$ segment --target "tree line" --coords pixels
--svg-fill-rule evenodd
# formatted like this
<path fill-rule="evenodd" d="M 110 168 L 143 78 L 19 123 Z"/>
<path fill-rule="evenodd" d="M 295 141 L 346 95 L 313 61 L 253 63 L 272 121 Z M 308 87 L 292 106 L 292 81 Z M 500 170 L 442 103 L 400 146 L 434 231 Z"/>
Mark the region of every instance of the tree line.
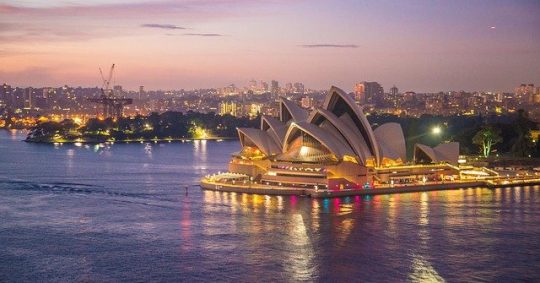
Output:
<path fill-rule="evenodd" d="M 434 146 L 440 143 L 454 141 L 460 143 L 460 150 L 462 154 L 471 155 L 481 155 L 485 157 L 492 155 L 502 155 L 518 157 L 540 156 L 540 141 L 533 142 L 531 135 L 531 130 L 538 130 L 538 125 L 529 119 L 527 112 L 520 110 L 511 115 L 469 116 L 444 116 L 424 115 L 417 117 L 403 117 L 387 114 L 372 114 L 367 117 L 374 128 L 388 122 L 398 122 L 402 127 L 406 141 L 408 155 L 412 155 L 414 144 L 419 143 Z M 161 114 L 155 113 L 145 116 L 124 117 L 118 120 L 108 119 L 90 119 L 83 125 L 78 125 L 72 120 L 67 119 L 61 122 L 44 122 L 39 124 L 31 130 L 28 141 L 51 142 L 57 139 L 68 141 L 73 141 L 79 139 L 98 142 L 112 140 L 118 141 L 142 139 L 167 139 L 212 138 L 237 138 L 236 127 L 247 127 L 258 128 L 260 124 L 260 117 L 253 119 L 210 113 L 186 112 L 188 113 L 169 111 Z M 433 130 L 436 127 L 440 129 L 436 135 Z"/>
<path fill-rule="evenodd" d="M 391 122 L 399 123 L 403 129 L 407 145 L 407 154 L 412 155 L 414 144 L 419 143 L 434 146 L 443 142 L 460 142 L 460 154 L 471 155 L 480 155 L 487 157 L 494 155 L 520 157 L 540 157 L 540 143 L 532 140 L 531 130 L 538 130 L 538 125 L 529 119 L 526 111 L 519 110 L 510 115 L 468 116 L 437 116 L 425 114 L 419 117 L 402 117 L 386 114 L 373 114 L 368 116 L 368 120 L 376 127 L 384 123 Z M 435 126 L 441 129 L 439 134 L 432 133 Z"/>
<path fill-rule="evenodd" d="M 133 117 L 124 117 L 117 120 L 111 118 L 103 119 L 91 118 L 83 125 L 77 125 L 71 118 L 60 122 L 49 121 L 41 123 L 31 129 L 27 141 L 44 142 L 53 142 L 57 140 L 66 141 L 73 141 L 77 140 L 97 142 L 108 141 L 119 141 L 143 139 L 147 140 L 154 139 L 180 139 L 203 138 L 235 138 L 237 134 L 236 127 L 259 127 L 260 119 L 251 120 L 247 118 L 240 118 L 229 115 L 217 115 L 213 113 L 200 113 L 190 111 L 186 113 L 171 111 L 160 114 L 154 112 L 147 116 L 138 115 Z"/>

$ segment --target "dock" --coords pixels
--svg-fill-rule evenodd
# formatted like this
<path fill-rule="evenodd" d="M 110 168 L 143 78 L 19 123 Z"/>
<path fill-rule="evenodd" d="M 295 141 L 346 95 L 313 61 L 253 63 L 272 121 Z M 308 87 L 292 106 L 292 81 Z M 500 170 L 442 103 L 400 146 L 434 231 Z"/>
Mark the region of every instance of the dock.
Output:
<path fill-rule="evenodd" d="M 333 190 L 308 188 L 280 187 L 258 184 L 253 184 L 245 185 L 225 183 L 216 183 L 205 180 L 202 180 L 200 185 L 202 189 L 207 190 L 266 195 L 289 195 L 306 196 L 314 198 L 342 197 L 371 195 L 392 194 L 434 191 L 481 187 L 486 188 L 514 187 L 521 186 L 529 186 L 540 185 L 540 179 L 533 179 L 529 180 L 520 180 L 519 182 L 505 183 L 494 183 L 482 180 L 478 180 L 467 182 L 445 183 L 414 185 L 376 188 L 349 189 Z"/>

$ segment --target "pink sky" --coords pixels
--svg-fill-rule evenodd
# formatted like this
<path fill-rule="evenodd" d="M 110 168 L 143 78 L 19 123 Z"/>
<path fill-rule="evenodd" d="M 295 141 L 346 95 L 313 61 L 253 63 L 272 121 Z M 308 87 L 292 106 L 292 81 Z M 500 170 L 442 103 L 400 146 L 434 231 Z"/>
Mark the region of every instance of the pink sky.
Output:
<path fill-rule="evenodd" d="M 275 79 L 281 82 L 301 82 L 312 88 L 325 89 L 334 84 L 350 91 L 354 82 L 366 80 L 379 81 L 386 89 L 395 84 L 402 90 L 430 91 L 451 90 L 480 90 L 509 91 L 522 82 L 540 84 L 540 1 L 362 1 L 282 0 L 260 1 L 253 0 L 107 1 L 0 1 L 0 81 L 20 86 L 100 85 L 99 67 L 106 69 L 113 63 L 117 64 L 116 83 L 132 90 L 143 84 L 148 89 L 166 89 L 219 87 L 233 83 L 242 86 L 252 79 L 269 81 Z"/>

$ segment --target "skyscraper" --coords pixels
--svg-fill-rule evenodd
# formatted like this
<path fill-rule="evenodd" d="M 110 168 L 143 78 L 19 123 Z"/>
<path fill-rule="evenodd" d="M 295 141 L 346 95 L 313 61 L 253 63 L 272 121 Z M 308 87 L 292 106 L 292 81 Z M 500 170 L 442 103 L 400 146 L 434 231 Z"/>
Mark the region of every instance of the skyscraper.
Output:
<path fill-rule="evenodd" d="M 302 83 L 298 82 L 294 84 L 294 92 L 297 93 L 303 94 L 304 92 L 304 85 Z"/>
<path fill-rule="evenodd" d="M 540 104 L 540 87 L 537 87 L 536 90 L 536 92 L 534 96 L 533 97 L 533 103 L 538 104 Z"/>
<path fill-rule="evenodd" d="M 27 109 L 32 109 L 33 107 L 33 95 L 34 91 L 32 87 L 29 87 L 25 89 L 24 94 L 24 108 Z"/>
<path fill-rule="evenodd" d="M 384 93 L 383 87 L 379 83 L 375 82 L 368 82 L 364 81 L 356 84 L 354 88 L 355 92 L 355 98 L 360 104 L 366 103 L 370 104 L 375 103 L 382 101 Z"/>
<path fill-rule="evenodd" d="M 285 91 L 288 93 L 294 92 L 293 91 L 293 87 L 292 83 L 286 83 L 285 87 Z"/>
<path fill-rule="evenodd" d="M 398 88 L 394 85 L 391 89 L 390 87 L 390 93 L 393 97 L 397 96 L 398 92 Z"/>
<path fill-rule="evenodd" d="M 267 92 L 269 90 L 269 86 L 267 82 L 263 81 L 260 81 L 260 87 L 262 92 Z"/>
<path fill-rule="evenodd" d="M 515 88 L 515 92 L 516 98 L 519 101 L 523 103 L 532 103 L 534 99 L 535 90 L 534 84 L 521 84 L 520 86 Z"/>
<path fill-rule="evenodd" d="M 145 90 L 144 92 L 144 86 L 139 86 L 139 100 L 141 99 L 143 94 L 144 94 Z"/>
<path fill-rule="evenodd" d="M 365 85 L 362 83 L 356 83 L 354 87 L 354 97 L 357 102 L 361 104 L 362 104 L 366 103 L 365 90 Z"/>
<path fill-rule="evenodd" d="M 11 86 L 4 83 L 0 88 L 0 104 L 4 105 L 5 106 L 10 106 L 13 104 L 12 99 L 12 91 Z"/>
<path fill-rule="evenodd" d="M 256 91 L 257 89 L 257 81 L 254 79 L 253 79 L 249 81 L 249 89 L 253 91 Z"/>
<path fill-rule="evenodd" d="M 279 82 L 275 80 L 272 80 L 271 83 L 271 92 L 273 97 L 277 99 L 277 98 L 279 94 L 280 89 L 279 88 Z"/>

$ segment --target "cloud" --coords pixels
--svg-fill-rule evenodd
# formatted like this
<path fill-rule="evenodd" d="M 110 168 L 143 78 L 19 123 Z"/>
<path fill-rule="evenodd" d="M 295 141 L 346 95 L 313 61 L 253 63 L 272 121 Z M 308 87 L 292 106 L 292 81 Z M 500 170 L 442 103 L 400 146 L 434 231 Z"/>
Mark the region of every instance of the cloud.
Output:
<path fill-rule="evenodd" d="M 152 28 L 164 29 L 171 30 L 183 30 L 187 28 L 183 27 L 182 27 L 170 24 L 142 24 L 141 27 Z"/>
<path fill-rule="evenodd" d="M 306 44 L 304 45 L 300 45 L 300 47 L 305 48 L 358 48 L 358 45 L 350 44 Z"/>
<path fill-rule="evenodd" d="M 192 36 L 209 37 L 219 37 L 224 36 L 223 34 L 213 33 L 185 33 L 184 36 Z"/>
<path fill-rule="evenodd" d="M 62 28 L 50 26 L 37 27 L 32 25 L 22 24 L 17 26 L 13 25 L 5 29 L 0 23 L 0 42 L 11 44 L 14 44 L 22 42 L 36 42 L 41 41 L 45 42 L 64 41 L 84 41 L 97 38 L 110 37 L 116 37 L 117 35 L 113 31 L 105 29 L 82 29 L 75 27 L 62 27 Z"/>
<path fill-rule="evenodd" d="M 77 41 L 98 38 L 137 35 L 142 28 L 172 32 L 176 31 L 189 30 L 189 26 L 181 26 L 167 23 L 165 19 L 176 19 L 181 18 L 183 22 L 195 23 L 227 18 L 244 17 L 242 13 L 232 8 L 229 4 L 236 3 L 249 3 L 248 0 L 141 0 L 130 2 L 123 0 L 117 0 L 110 3 L 100 2 L 84 4 L 80 1 L 76 1 L 71 5 L 53 1 L 29 6 L 8 0 L 5 5 L 0 1 L 0 44 L 6 42 L 10 43 L 36 41 L 70 40 Z M 164 23 L 155 22 L 156 15 L 163 19 Z M 219 36 L 218 34 L 194 35 L 195 36 Z"/>
<path fill-rule="evenodd" d="M 170 16 L 182 17 L 183 20 L 194 20 L 199 21 L 206 18 L 210 19 L 215 18 L 235 17 L 244 16 L 244 14 L 234 9 L 237 5 L 244 4 L 255 5 L 263 0 L 254 1 L 252 0 L 141 0 L 139 1 L 112 1 L 108 3 L 104 1 L 84 3 L 80 1 L 76 1 L 70 4 L 65 4 L 69 1 L 41 1 L 48 4 L 30 6 L 21 4 L 16 1 L 8 1 L 8 5 L 0 3 L 0 14 L 4 14 L 8 16 L 21 15 L 30 15 L 34 17 L 55 18 L 55 17 L 88 18 L 113 19 L 124 18 L 139 19 L 143 18 L 148 19 L 155 19 L 155 14 L 161 17 Z"/>

